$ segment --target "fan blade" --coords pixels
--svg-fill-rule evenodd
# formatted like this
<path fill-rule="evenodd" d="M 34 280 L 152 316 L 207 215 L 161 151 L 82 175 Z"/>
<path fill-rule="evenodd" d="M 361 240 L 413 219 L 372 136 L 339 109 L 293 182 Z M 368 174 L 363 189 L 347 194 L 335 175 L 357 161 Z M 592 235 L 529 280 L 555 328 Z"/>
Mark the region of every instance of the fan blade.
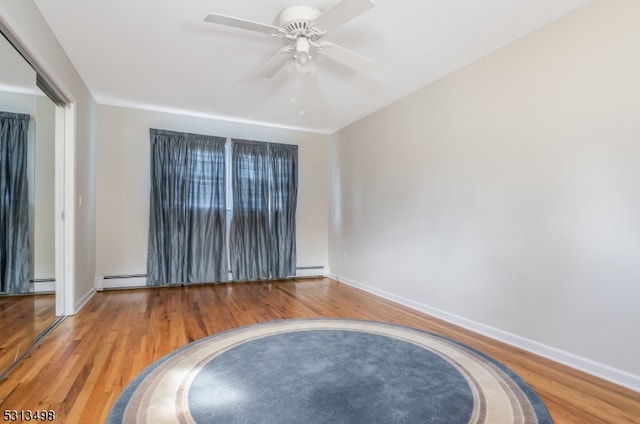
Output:
<path fill-rule="evenodd" d="M 293 46 L 285 46 L 280 49 L 264 66 L 257 76 L 260 78 L 270 78 L 274 76 L 291 58 L 291 54 L 293 50 Z"/>
<path fill-rule="evenodd" d="M 210 13 L 204 20 L 208 22 L 238 28 L 269 34 L 279 33 L 280 28 L 278 27 L 248 20 L 233 17 L 214 13 Z"/>
<path fill-rule="evenodd" d="M 337 27 L 352 19 L 375 6 L 375 2 L 372 0 L 341 0 L 336 3 L 313 20 L 313 25 L 320 30 L 329 30 Z"/>
<path fill-rule="evenodd" d="M 377 63 L 359 54 L 347 49 L 327 41 L 320 44 L 317 49 L 317 52 L 337 62 L 354 69 L 364 71 L 378 64 Z"/>

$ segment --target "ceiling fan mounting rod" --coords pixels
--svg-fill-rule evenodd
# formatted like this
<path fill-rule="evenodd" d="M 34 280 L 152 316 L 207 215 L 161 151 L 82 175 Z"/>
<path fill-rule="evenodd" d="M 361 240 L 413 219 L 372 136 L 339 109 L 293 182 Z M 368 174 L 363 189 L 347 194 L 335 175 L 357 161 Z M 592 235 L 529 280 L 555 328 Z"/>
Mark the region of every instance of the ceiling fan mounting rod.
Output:
<path fill-rule="evenodd" d="M 311 40 L 315 40 L 320 38 L 326 34 L 326 31 L 318 30 L 313 24 L 313 20 L 322 14 L 319 10 L 309 6 L 292 6 L 281 11 L 278 18 L 278 26 L 284 31 L 286 39 L 296 40 L 302 37 Z"/>

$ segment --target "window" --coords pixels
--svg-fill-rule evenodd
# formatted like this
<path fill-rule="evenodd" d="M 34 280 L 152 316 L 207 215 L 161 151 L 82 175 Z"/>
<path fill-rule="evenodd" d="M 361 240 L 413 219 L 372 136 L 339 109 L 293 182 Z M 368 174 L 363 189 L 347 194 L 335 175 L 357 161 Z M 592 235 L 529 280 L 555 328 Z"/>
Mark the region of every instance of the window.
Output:
<path fill-rule="evenodd" d="M 225 165 L 224 158 L 225 138 L 151 129 L 151 179 L 149 241 L 147 263 L 147 285 L 159 285 L 198 282 L 224 281 L 228 279 L 228 269 L 226 248 Z"/>
<path fill-rule="evenodd" d="M 148 268 L 148 285 L 158 285 L 191 282 L 226 281 L 230 267 L 232 280 L 258 280 L 280 278 L 295 275 L 295 215 L 297 191 L 297 146 L 234 139 L 229 141 L 219 137 L 206 136 L 151 129 L 152 153 L 152 174 Z"/>
<path fill-rule="evenodd" d="M 188 198 L 190 203 L 194 208 L 201 209 L 226 209 L 226 199 L 225 192 L 216 188 L 221 186 L 226 188 L 225 174 L 224 170 L 225 164 L 225 150 L 219 151 L 210 151 L 198 148 L 195 148 L 187 152 L 187 161 L 190 162 L 188 173 L 188 185 L 190 192 Z M 222 172 L 219 172 L 219 167 L 222 167 Z"/>

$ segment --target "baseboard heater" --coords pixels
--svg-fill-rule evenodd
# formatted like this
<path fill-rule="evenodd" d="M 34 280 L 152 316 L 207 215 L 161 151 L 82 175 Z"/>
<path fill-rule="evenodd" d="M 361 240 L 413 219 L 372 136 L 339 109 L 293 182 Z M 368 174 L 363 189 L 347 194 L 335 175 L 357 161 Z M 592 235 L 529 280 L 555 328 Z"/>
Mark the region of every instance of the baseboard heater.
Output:
<path fill-rule="evenodd" d="M 30 291 L 37 294 L 51 293 L 55 292 L 56 288 L 56 282 L 55 278 L 36 278 L 29 280 L 30 286 Z"/>
<path fill-rule="evenodd" d="M 296 268 L 296 278 L 309 277 L 323 277 L 326 273 L 326 266 L 301 266 Z"/>
<path fill-rule="evenodd" d="M 147 274 L 126 274 L 122 275 L 115 275 L 95 276 L 95 286 L 96 290 L 101 291 L 111 289 L 137 288 L 146 287 L 146 280 Z"/>
<path fill-rule="evenodd" d="M 98 291 L 112 289 L 135 288 L 147 287 L 146 282 L 147 274 L 125 274 L 121 275 L 108 275 L 95 277 L 95 286 Z M 295 278 L 308 278 L 321 277 L 326 274 L 326 266 L 319 265 L 317 266 L 304 266 L 296 267 L 296 273 Z"/>
<path fill-rule="evenodd" d="M 117 279 L 139 278 L 145 278 L 146 280 L 147 274 L 127 274 L 125 275 L 106 275 L 102 277 L 104 280 Z"/>

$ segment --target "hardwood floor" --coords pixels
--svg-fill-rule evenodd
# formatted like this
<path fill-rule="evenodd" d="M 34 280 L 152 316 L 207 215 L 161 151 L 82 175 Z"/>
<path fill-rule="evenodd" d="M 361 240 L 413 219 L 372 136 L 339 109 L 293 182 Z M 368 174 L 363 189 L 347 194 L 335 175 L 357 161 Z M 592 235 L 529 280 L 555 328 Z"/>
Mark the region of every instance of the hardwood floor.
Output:
<path fill-rule="evenodd" d="M 38 335 L 44 331 L 56 320 L 55 309 L 55 294 L 52 293 L 48 294 L 39 294 L 34 296 L 34 326 L 36 335 Z"/>
<path fill-rule="evenodd" d="M 0 298 L 0 375 L 14 363 L 32 344 L 35 337 L 34 318 L 34 301 L 33 296 L 4 296 Z"/>
<path fill-rule="evenodd" d="M 571 423 L 640 423 L 640 394 L 478 335 L 332 280 L 316 279 L 266 283 L 246 283 L 98 292 L 77 315 L 66 318 L 7 378 L 0 382 L 0 410 L 50 409 L 56 412 L 56 423 L 98 423 L 104 421 L 113 402 L 128 382 L 147 366 L 164 355 L 192 341 L 233 327 L 280 319 L 314 317 L 338 317 L 377 320 L 406 325 L 445 335 L 481 350 L 507 365 L 532 386 L 545 402 L 556 424 Z"/>
<path fill-rule="evenodd" d="M 34 341 L 49 325 L 55 321 L 55 296 L 50 294 L 31 295 L 5 296 L 0 296 L 0 376 L 21 356 L 30 349 Z"/>

